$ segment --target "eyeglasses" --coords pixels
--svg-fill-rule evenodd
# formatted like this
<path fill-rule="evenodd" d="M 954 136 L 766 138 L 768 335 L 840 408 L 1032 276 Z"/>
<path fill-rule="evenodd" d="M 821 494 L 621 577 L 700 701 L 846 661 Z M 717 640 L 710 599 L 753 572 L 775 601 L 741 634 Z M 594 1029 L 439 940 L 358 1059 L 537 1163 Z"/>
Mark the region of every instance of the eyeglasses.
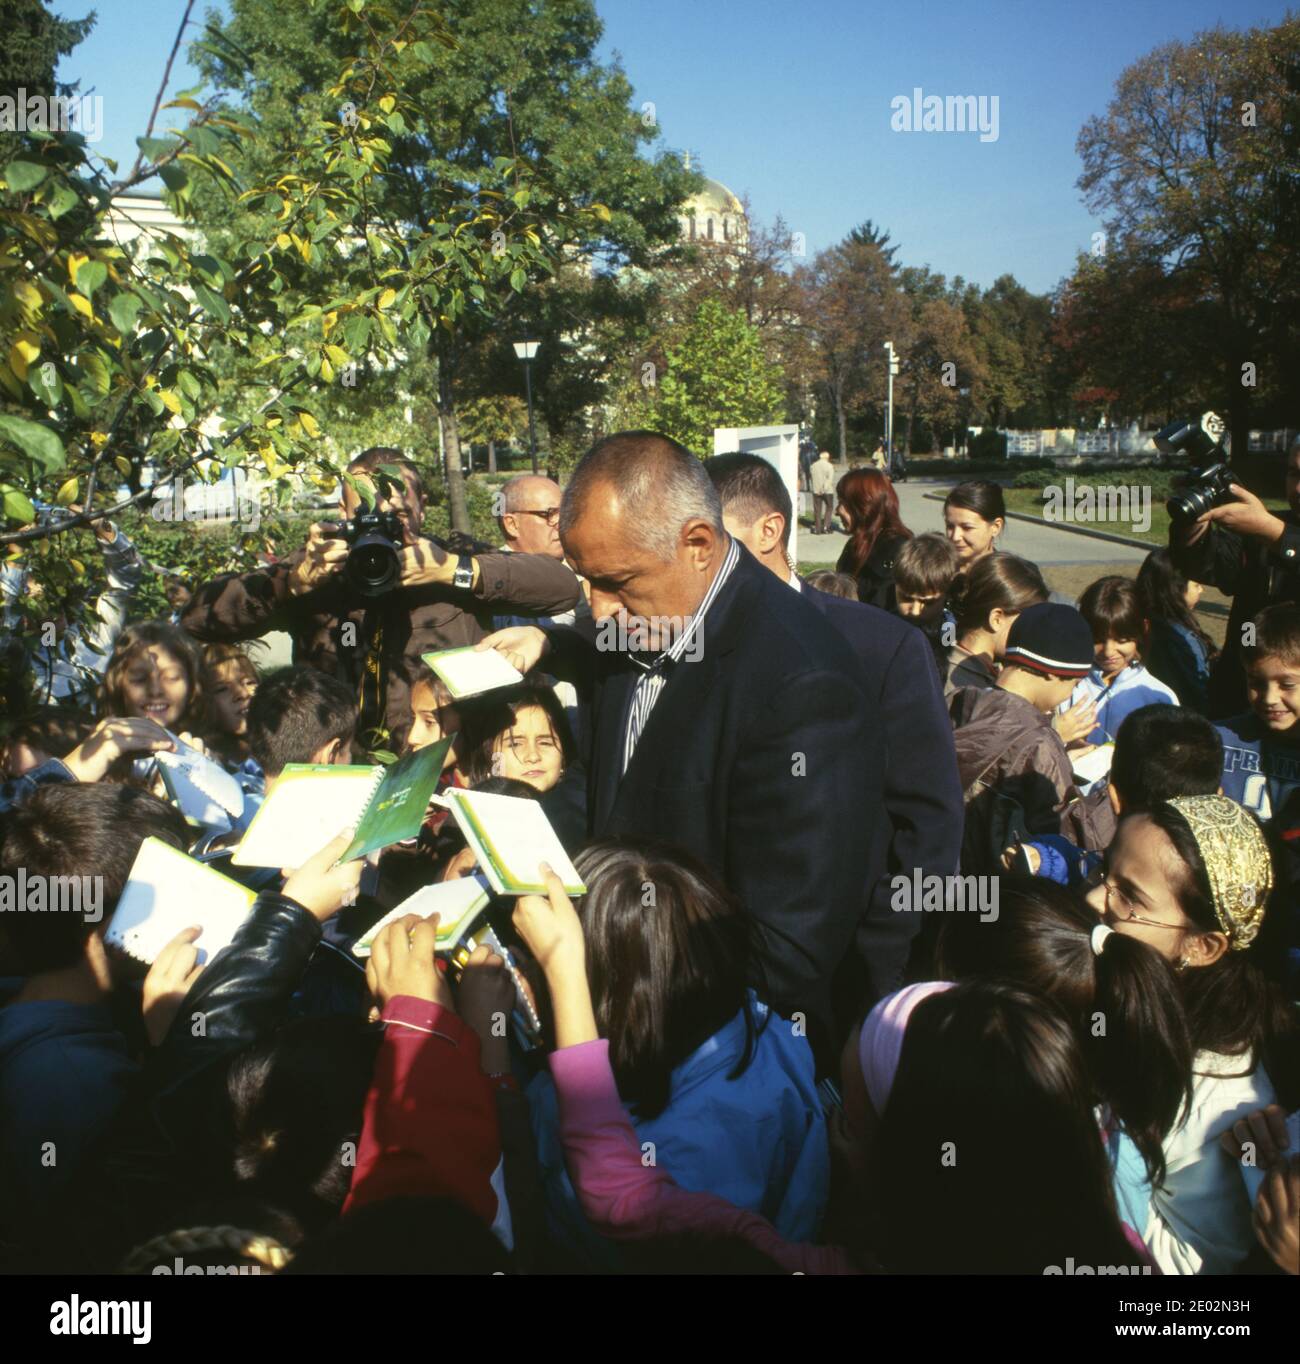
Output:
<path fill-rule="evenodd" d="M 536 510 L 521 510 L 513 513 L 517 515 L 531 515 L 543 518 L 548 526 L 555 526 L 558 522 L 560 511 L 558 507 Z"/>
<path fill-rule="evenodd" d="M 1106 879 L 1102 879 L 1100 883 L 1103 889 L 1105 899 L 1104 920 L 1127 923 L 1137 923 L 1149 926 L 1183 931 L 1184 924 L 1171 924 L 1154 920 L 1138 914 L 1128 899 Z M 1118 902 L 1119 908 L 1113 907 L 1112 898 Z"/>

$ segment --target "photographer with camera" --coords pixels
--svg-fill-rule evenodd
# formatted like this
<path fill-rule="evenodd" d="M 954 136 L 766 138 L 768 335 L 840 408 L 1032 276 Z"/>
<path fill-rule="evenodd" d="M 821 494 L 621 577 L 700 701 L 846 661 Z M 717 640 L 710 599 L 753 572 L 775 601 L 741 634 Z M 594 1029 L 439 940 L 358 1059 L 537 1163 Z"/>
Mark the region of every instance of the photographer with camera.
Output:
<path fill-rule="evenodd" d="M 1233 479 L 1219 442 L 1223 422 L 1208 412 L 1199 424 L 1176 420 L 1153 438 L 1163 453 L 1189 453 L 1197 473 L 1187 488 L 1169 500 L 1171 560 L 1178 571 L 1191 580 L 1209 584 L 1233 598 L 1223 652 L 1211 672 L 1208 700 L 1210 718 L 1223 718 L 1246 709 L 1245 675 L 1242 660 L 1243 628 L 1263 607 L 1280 602 L 1300 602 L 1300 436 L 1293 440 L 1287 453 L 1286 492 L 1290 510 L 1280 515 L 1270 512 L 1259 498 Z"/>
<path fill-rule="evenodd" d="M 398 665 L 403 659 L 418 663 L 422 653 L 474 644 L 491 630 L 493 613 L 548 616 L 572 609 L 580 593 L 576 577 L 562 562 L 544 555 L 517 553 L 458 553 L 420 532 L 426 499 L 417 468 L 396 449 L 373 447 L 354 459 L 347 469 L 374 497 L 370 507 L 350 484 L 343 488 L 344 523 L 314 523 L 305 546 L 279 563 L 247 573 L 225 575 L 196 589 L 181 625 L 201 642 L 235 642 L 283 629 L 293 637 L 293 660 L 340 678 L 356 691 L 360 714 L 357 732 L 365 746 L 398 749 L 410 724 L 409 688 Z M 381 471 L 381 466 L 398 466 L 402 482 Z"/>

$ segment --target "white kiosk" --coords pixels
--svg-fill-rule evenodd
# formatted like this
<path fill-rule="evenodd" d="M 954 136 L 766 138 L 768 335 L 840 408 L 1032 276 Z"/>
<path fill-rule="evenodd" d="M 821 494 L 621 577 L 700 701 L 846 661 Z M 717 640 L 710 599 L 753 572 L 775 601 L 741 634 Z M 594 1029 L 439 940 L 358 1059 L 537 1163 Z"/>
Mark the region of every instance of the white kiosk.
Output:
<path fill-rule="evenodd" d="M 791 560 L 798 561 L 797 541 L 800 509 L 799 474 L 799 427 L 795 424 L 774 426 L 760 426 L 744 428 L 715 428 L 713 454 L 721 454 L 739 452 L 758 455 L 774 466 L 785 484 L 790 497 L 793 513 L 788 550 Z"/>

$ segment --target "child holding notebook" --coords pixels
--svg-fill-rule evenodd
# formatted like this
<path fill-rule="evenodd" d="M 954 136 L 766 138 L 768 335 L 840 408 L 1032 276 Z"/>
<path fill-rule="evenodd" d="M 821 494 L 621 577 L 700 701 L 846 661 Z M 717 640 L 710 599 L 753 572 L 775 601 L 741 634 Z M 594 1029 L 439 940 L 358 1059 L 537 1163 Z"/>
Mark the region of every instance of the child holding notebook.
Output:
<path fill-rule="evenodd" d="M 578 907 L 596 1018 L 627 1113 L 643 1149 L 684 1188 L 707 1191 L 769 1219 L 782 1237 L 800 1240 L 815 1237 L 826 1205 L 830 1159 L 811 1047 L 799 1028 L 773 1014 L 746 984 L 751 944 L 749 921 L 733 897 L 686 853 L 613 838 L 588 846 L 574 862 L 588 890 Z M 578 1263 L 610 1265 L 614 1256 L 583 1219 L 565 1165 L 555 1090 L 548 1074 L 535 1077 L 528 1090 L 552 1233 Z"/>

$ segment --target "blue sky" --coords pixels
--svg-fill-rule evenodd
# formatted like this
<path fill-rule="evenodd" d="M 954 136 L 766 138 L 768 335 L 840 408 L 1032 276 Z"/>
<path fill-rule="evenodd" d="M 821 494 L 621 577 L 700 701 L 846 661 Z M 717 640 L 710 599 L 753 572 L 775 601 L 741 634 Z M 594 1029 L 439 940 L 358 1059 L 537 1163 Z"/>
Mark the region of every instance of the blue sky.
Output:
<path fill-rule="evenodd" d="M 865 217 L 888 228 L 905 264 L 921 264 L 986 285 L 1008 271 L 1036 291 L 1054 288 L 1097 227 L 1078 197 L 1076 138 L 1086 118 L 1104 111 L 1122 69 L 1155 46 L 1220 24 L 1240 28 L 1276 23 L 1287 13 L 1286 0 L 1155 0 L 984 0 L 596 0 L 605 28 L 601 57 L 618 53 L 636 92 L 635 107 L 652 102 L 664 146 L 698 153 L 705 170 L 751 201 L 752 211 L 765 222 L 780 212 L 792 230 L 804 232 L 809 254 L 834 242 Z M 119 158 L 134 157 L 134 137 L 143 131 L 183 6 L 182 0 L 96 0 L 100 22 L 59 73 L 104 95 L 105 133 L 98 150 Z M 891 129 L 891 99 L 920 87 L 925 94 L 998 96 L 998 140 L 981 142 L 977 133 L 898 133 Z M 173 91 L 195 82 L 181 56 L 174 71 Z M 57 0 L 55 11 L 76 18 L 92 6 Z"/>

